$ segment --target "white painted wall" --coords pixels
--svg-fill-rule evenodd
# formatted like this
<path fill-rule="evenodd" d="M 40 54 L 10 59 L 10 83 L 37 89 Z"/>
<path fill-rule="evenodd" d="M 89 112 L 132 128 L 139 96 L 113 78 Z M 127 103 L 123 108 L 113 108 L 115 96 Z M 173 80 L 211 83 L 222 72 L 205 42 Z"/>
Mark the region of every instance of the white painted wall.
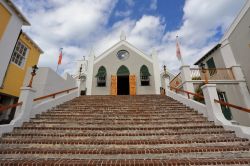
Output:
<path fill-rule="evenodd" d="M 33 85 L 33 89 L 36 90 L 35 98 L 38 97 L 46 95 L 60 91 L 76 87 L 76 80 L 72 78 L 69 74 L 64 75 L 64 77 L 62 77 L 55 72 L 55 71 L 50 68 L 44 67 L 39 67 L 37 74 L 34 78 Z M 24 81 L 23 86 L 27 86 L 29 83 L 29 82 L 31 75 L 31 67 L 27 72 Z"/>
<path fill-rule="evenodd" d="M 121 44 L 120 46 L 115 49 L 105 57 L 101 59 L 98 57 L 94 65 L 93 73 L 92 86 L 92 90 L 91 94 L 94 95 L 110 95 L 111 87 L 111 75 L 116 75 L 118 68 L 123 65 L 125 66 L 129 69 L 130 75 L 135 75 L 136 77 L 136 94 L 140 95 L 147 94 L 156 94 L 155 89 L 155 81 L 153 61 L 148 61 L 153 57 L 148 57 L 148 59 L 145 58 L 138 54 L 135 50 L 128 47 L 124 44 Z M 97 73 L 100 66 L 105 66 L 107 72 L 106 83 L 106 87 L 97 87 L 97 79 L 95 76 Z M 146 65 L 151 75 L 150 78 L 150 86 L 141 86 L 140 77 L 140 69 L 142 65 Z M 117 53 L 120 50 L 127 50 L 130 54 L 129 58 L 125 60 L 120 60 L 116 57 Z M 158 72 L 160 78 L 160 72 L 159 73 Z M 160 83 L 160 79 L 159 80 L 159 85 Z"/>
<path fill-rule="evenodd" d="M 5 30 L 5 32 L 0 40 L 0 81 L 0 87 L 2 86 L 3 82 L 9 63 L 14 47 L 18 37 L 23 23 L 22 22 L 12 10 L 7 4 L 6 6 L 6 2 L 2 0 L 0 0 L 0 2 L 4 7 L 8 9 L 12 16 L 11 17 L 7 26 Z"/>

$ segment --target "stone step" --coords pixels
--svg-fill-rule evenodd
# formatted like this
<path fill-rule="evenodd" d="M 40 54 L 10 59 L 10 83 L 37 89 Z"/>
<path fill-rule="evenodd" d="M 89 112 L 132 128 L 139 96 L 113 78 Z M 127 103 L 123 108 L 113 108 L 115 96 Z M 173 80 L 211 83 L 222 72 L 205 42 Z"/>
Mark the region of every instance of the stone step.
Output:
<path fill-rule="evenodd" d="M 45 114 L 36 116 L 38 118 L 42 117 L 47 118 L 55 117 L 58 118 L 62 117 L 65 118 L 75 117 L 73 118 L 82 117 L 80 116 L 87 118 L 107 118 L 139 118 L 155 118 L 159 117 L 164 118 L 176 118 L 180 117 L 188 119 L 188 117 L 193 117 L 191 118 L 198 117 L 202 117 L 201 115 L 195 114 L 191 115 L 193 114 L 186 115 L 185 113 L 185 116 L 181 116 L 184 114 L 178 114 L 172 115 L 174 114 L 164 115 L 133 115 L 135 116 L 127 115 L 111 114 L 112 115 L 107 114 L 97 115 L 66 115 L 68 114 L 60 115 L 48 115 Z"/>
<path fill-rule="evenodd" d="M 192 120 L 194 121 L 188 120 L 177 120 L 153 121 L 149 121 L 142 120 L 144 121 L 125 120 L 115 120 L 111 121 L 101 120 L 91 120 L 87 119 L 85 120 L 75 120 L 74 123 L 77 124 L 93 125 L 94 124 L 105 124 L 103 125 L 110 124 L 147 124 L 154 124 L 152 125 L 159 124 L 182 124 L 193 123 L 197 124 L 201 123 L 205 124 L 212 123 L 204 120 Z M 72 120 L 69 120 L 67 119 L 59 121 L 58 119 L 33 119 L 35 120 L 31 120 L 30 124 L 45 124 L 43 123 L 50 124 L 63 124 L 72 123 Z"/>
<path fill-rule="evenodd" d="M 175 133 L 153 132 L 146 132 L 148 133 L 142 132 L 131 133 L 121 132 L 114 132 L 116 133 L 108 132 L 93 132 L 85 133 L 87 132 L 82 133 L 76 132 L 78 133 L 59 133 L 61 132 L 54 133 L 50 133 L 46 131 L 45 132 L 41 131 L 38 133 L 22 131 L 20 132 L 16 130 L 13 131 L 15 132 L 4 134 L 4 138 L 5 137 L 11 138 L 10 137 L 21 139 L 40 138 L 48 139 L 55 138 L 71 139 L 73 138 L 77 139 L 78 138 L 88 138 L 97 137 L 104 140 L 113 139 L 115 138 L 120 140 L 125 139 L 129 140 L 132 136 L 133 139 L 137 138 L 138 139 L 164 139 L 168 138 L 177 139 L 191 139 L 189 138 L 198 139 L 207 138 L 226 137 L 235 138 L 235 134 L 231 131 L 214 131 L 208 132 L 210 131 L 198 132 L 181 132 Z"/>
<path fill-rule="evenodd" d="M 236 138 L 228 138 L 224 137 L 201 139 L 197 138 L 187 139 L 162 139 L 164 138 L 158 139 L 150 139 L 146 138 L 142 139 L 133 138 L 131 141 L 131 137 L 129 140 L 123 139 L 124 140 L 111 138 L 110 139 L 90 138 L 92 139 L 86 138 L 73 138 L 69 139 L 61 138 L 53 138 L 49 139 L 39 138 L 34 138 L 25 140 L 21 140 L 14 138 L 12 138 L 6 137 L 1 139 L 0 144 L 51 144 L 55 145 L 58 144 L 62 145 L 66 144 L 73 145 L 154 145 L 167 144 L 172 146 L 179 145 L 184 146 L 181 144 L 189 144 L 187 145 L 193 144 L 193 146 L 199 146 L 203 144 L 211 143 L 215 145 L 222 146 L 227 146 L 234 143 L 238 145 L 250 145 L 250 141 L 246 139 Z"/>
<path fill-rule="evenodd" d="M 63 117 L 57 116 L 45 116 L 37 115 L 36 118 L 31 118 L 34 119 L 52 120 L 54 119 L 61 120 L 84 120 L 104 120 L 108 121 L 117 120 L 132 120 L 136 121 L 145 120 L 187 120 L 206 119 L 206 118 L 199 115 L 194 115 L 187 118 L 183 116 L 182 117 L 178 116 L 168 117 L 160 117 L 156 116 L 152 117 L 153 116 L 149 117 L 108 117 L 110 116 L 104 117 L 105 116 L 99 117 L 95 117 L 77 116 L 79 117 L 71 116 L 61 116 Z"/>
<path fill-rule="evenodd" d="M 191 115 L 189 116 L 196 115 L 202 115 L 195 112 L 184 112 L 182 111 L 169 113 L 169 112 L 160 113 L 156 114 L 144 113 L 146 114 L 140 113 L 127 113 L 115 112 L 111 113 L 106 112 L 100 113 L 96 112 L 90 113 L 85 113 L 84 111 L 80 113 L 78 112 L 70 112 L 64 113 L 56 112 L 56 111 L 54 112 L 50 111 L 52 112 L 47 112 L 42 114 L 41 116 L 104 116 L 102 115 L 109 116 L 138 116 L 142 117 L 147 116 L 164 116 L 162 117 L 177 115 L 181 115 L 185 113 L 186 116 Z"/>
<path fill-rule="evenodd" d="M 70 165 L 65 163 L 69 163 L 72 165 L 82 165 L 97 166 L 95 165 L 102 166 L 137 166 L 141 165 L 160 166 L 160 165 L 171 166 L 176 165 L 174 166 L 189 165 L 223 165 L 234 166 L 236 165 L 249 166 L 250 162 L 250 158 L 248 157 L 244 158 L 238 157 L 233 159 L 231 158 L 227 158 L 225 159 L 224 157 L 220 158 L 218 157 L 214 158 L 210 157 L 212 158 L 196 158 L 174 159 L 150 159 L 146 158 L 142 159 L 13 159 L 0 159 L 0 163 L 4 165 L 11 165 L 9 164 L 18 165 L 16 164 L 32 166 L 33 165 L 52 165 L 57 164 Z"/>
<path fill-rule="evenodd" d="M 186 127 L 192 127 L 197 125 L 200 126 L 204 126 L 206 127 L 210 125 L 212 127 L 215 125 L 211 122 L 200 122 L 189 123 L 191 122 L 185 123 L 177 123 L 179 122 L 173 123 L 133 123 L 129 123 L 123 124 L 115 123 L 119 121 L 113 121 L 113 123 L 106 124 L 104 123 L 103 122 L 102 127 L 109 128 L 114 126 L 115 124 L 115 128 L 122 128 L 120 127 L 126 128 L 137 127 L 135 128 L 142 127 L 146 128 L 157 127 L 168 127 L 172 128 L 177 127 L 183 127 L 184 124 L 185 126 Z M 73 122 L 69 123 L 65 123 L 61 122 L 57 123 L 43 123 L 29 122 L 23 124 L 23 127 L 61 127 L 62 125 L 65 126 L 73 128 L 76 127 L 82 127 L 82 126 L 90 128 L 99 126 L 99 124 L 93 123 L 86 125 L 86 123 L 77 123 Z"/>
<path fill-rule="evenodd" d="M 92 155 L 89 157 L 94 158 L 93 154 L 98 156 L 96 157 L 102 157 L 102 155 L 117 155 L 118 159 L 123 157 L 120 155 L 143 155 L 141 154 L 147 155 L 156 154 L 165 155 L 166 159 L 168 157 L 175 158 L 186 157 L 192 155 L 203 157 L 211 157 L 211 155 L 215 155 L 218 157 L 225 157 L 226 153 L 228 156 L 234 154 L 234 155 L 238 154 L 238 156 L 243 157 L 249 157 L 250 153 L 250 146 L 206 146 L 204 147 L 179 147 L 157 148 L 150 149 L 144 148 L 136 148 L 132 149 L 128 148 L 110 148 L 104 149 L 100 148 L 96 149 L 58 149 L 40 148 L 34 149 L 36 148 L 18 148 L 12 149 L 10 148 L 0 149 L 0 158 L 8 155 L 14 157 L 15 154 L 20 155 L 30 154 L 34 155 L 38 155 L 39 157 L 51 155 L 50 156 L 51 159 L 54 154 L 60 155 L 60 158 L 69 158 L 69 157 L 73 158 L 77 156 L 82 158 L 86 158 L 85 154 L 86 155 Z M 178 154 L 178 156 L 174 157 L 173 154 Z M 137 158 L 141 158 L 139 156 L 133 156 Z M 54 156 L 57 157 L 59 156 Z"/>
<path fill-rule="evenodd" d="M 128 109 L 130 110 L 113 109 L 112 110 L 108 109 L 104 110 L 106 109 L 73 109 L 54 109 L 47 112 L 45 113 L 82 113 L 89 114 L 98 113 L 96 114 L 105 113 L 110 113 L 133 114 L 151 114 L 168 113 L 177 113 L 181 112 L 188 113 L 192 113 L 196 112 L 188 109 L 186 110 L 176 110 L 161 109 L 163 110 L 157 109 L 157 111 L 149 110 L 136 110 Z"/>
<path fill-rule="evenodd" d="M 4 150 L 5 149 L 27 149 L 25 148 L 35 149 L 42 148 L 60 150 L 67 150 L 76 149 L 80 150 L 89 149 L 111 149 L 109 148 L 118 149 L 129 149 L 144 148 L 148 149 L 163 148 L 173 148 L 178 147 L 182 148 L 187 147 L 205 147 L 203 146 L 209 147 L 218 146 L 222 147 L 231 146 L 236 146 L 243 145 L 247 147 L 248 143 L 233 142 L 229 142 L 205 143 L 207 144 L 201 143 L 180 144 L 83 144 L 80 143 L 78 144 L 72 142 L 64 141 L 66 142 L 60 144 L 58 143 L 46 143 L 42 142 L 40 143 L 35 143 L 9 144 L 0 145 L 0 148 Z"/>
<path fill-rule="evenodd" d="M 223 127 L 221 126 L 209 125 L 203 124 L 205 125 L 193 125 L 187 126 L 189 125 L 181 126 L 163 126 L 165 127 L 159 126 L 150 126 L 136 127 L 132 126 L 130 127 L 124 126 L 120 127 L 114 126 L 108 126 L 108 127 L 101 125 L 103 126 L 89 127 L 63 127 L 65 126 L 57 127 L 52 127 L 54 126 L 48 127 L 38 127 L 34 126 L 24 127 L 18 127 L 15 129 L 24 130 L 70 130 L 68 131 L 77 130 L 82 131 L 91 130 L 91 131 L 95 130 L 108 131 L 108 130 L 115 131 L 122 131 L 127 130 L 132 131 L 132 130 L 136 131 L 143 130 L 141 131 L 156 130 L 167 130 L 171 131 L 172 130 L 174 131 L 179 130 L 194 130 L 198 130 L 207 129 L 205 130 L 223 129 Z"/>

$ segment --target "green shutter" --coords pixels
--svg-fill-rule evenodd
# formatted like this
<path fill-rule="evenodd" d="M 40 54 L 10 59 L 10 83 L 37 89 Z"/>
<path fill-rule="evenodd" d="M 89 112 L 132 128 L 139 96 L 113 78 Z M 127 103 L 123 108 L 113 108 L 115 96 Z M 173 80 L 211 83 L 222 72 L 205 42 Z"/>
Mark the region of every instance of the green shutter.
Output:
<path fill-rule="evenodd" d="M 211 58 L 206 62 L 209 69 L 215 69 L 216 68 L 213 58 Z"/>
<path fill-rule="evenodd" d="M 106 75 L 106 71 L 105 67 L 101 66 L 99 69 L 97 75 L 96 73 L 96 77 L 105 77 Z"/>
<path fill-rule="evenodd" d="M 151 76 L 151 74 L 150 74 L 148 69 L 147 66 L 143 65 L 140 70 L 140 75 L 143 76 Z"/>

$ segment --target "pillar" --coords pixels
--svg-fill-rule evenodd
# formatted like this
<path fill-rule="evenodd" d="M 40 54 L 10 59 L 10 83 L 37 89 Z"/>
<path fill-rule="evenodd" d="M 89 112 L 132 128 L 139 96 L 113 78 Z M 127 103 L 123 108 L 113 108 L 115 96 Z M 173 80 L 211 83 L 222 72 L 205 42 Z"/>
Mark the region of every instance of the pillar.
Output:
<path fill-rule="evenodd" d="M 89 57 L 88 62 L 88 70 L 87 75 L 86 86 L 87 90 L 86 88 L 86 93 L 87 95 L 91 95 L 92 93 L 92 86 L 93 74 L 94 60 L 95 56 L 94 58 L 94 54 L 93 50 L 92 50 Z"/>
<path fill-rule="evenodd" d="M 17 103 L 22 102 L 22 104 L 20 108 L 19 106 L 16 110 L 16 111 L 15 115 L 14 120 L 21 120 L 22 122 L 27 121 L 30 119 L 30 115 L 33 105 L 33 101 L 35 94 L 36 91 L 33 89 L 29 87 L 22 87 L 21 90 L 20 96 L 18 101 L 19 102 Z"/>
<path fill-rule="evenodd" d="M 190 66 L 188 65 L 183 65 L 180 67 L 181 75 L 181 76 L 183 88 L 185 91 L 194 92 L 194 87 L 192 82 L 190 81 L 192 81 L 191 74 Z"/>
<path fill-rule="evenodd" d="M 220 104 L 215 102 L 214 99 L 218 100 L 218 96 L 216 88 L 216 84 L 207 84 L 205 85 L 204 85 L 200 88 L 202 89 L 205 100 L 205 102 L 207 109 L 208 120 L 213 121 L 218 125 L 231 125 L 231 123 L 227 120 L 225 118 L 222 112 L 222 110 Z"/>

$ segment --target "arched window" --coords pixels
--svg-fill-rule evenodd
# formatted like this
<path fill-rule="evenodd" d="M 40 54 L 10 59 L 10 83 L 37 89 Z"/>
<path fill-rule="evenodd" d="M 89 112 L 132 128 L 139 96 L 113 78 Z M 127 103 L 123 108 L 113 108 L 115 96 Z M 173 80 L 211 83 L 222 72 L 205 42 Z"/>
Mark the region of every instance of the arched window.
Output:
<path fill-rule="evenodd" d="M 130 73 L 127 67 L 123 65 L 122 66 L 121 65 L 117 71 L 117 76 L 125 76 L 130 75 Z"/>
<path fill-rule="evenodd" d="M 98 73 L 96 74 L 97 82 L 97 86 L 100 87 L 105 87 L 106 85 L 106 74 L 107 76 L 106 70 L 104 66 L 102 66 L 98 69 Z"/>
<path fill-rule="evenodd" d="M 140 69 L 140 76 L 141 82 L 141 86 L 150 86 L 150 78 L 151 74 L 150 74 L 147 66 L 145 65 L 143 65 Z"/>

